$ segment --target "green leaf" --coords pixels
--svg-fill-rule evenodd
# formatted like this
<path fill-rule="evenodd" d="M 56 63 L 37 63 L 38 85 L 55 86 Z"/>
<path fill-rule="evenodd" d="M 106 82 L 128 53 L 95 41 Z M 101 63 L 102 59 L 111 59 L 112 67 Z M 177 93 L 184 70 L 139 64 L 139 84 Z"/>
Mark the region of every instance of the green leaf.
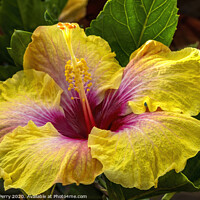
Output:
<path fill-rule="evenodd" d="M 45 1 L 37 0 L 17 0 L 18 10 L 19 8 L 20 15 L 21 21 L 22 19 L 23 26 L 22 30 L 30 31 L 30 32 L 34 31 L 35 28 L 40 25 L 46 25 L 46 22 L 44 18 L 44 13 L 46 9 L 45 6 Z"/>
<path fill-rule="evenodd" d="M 200 113 L 196 116 L 194 117 L 199 120 L 200 120 Z"/>
<path fill-rule="evenodd" d="M 173 193 L 169 193 L 165 194 L 162 198 L 162 200 L 171 200 L 171 199 L 176 193 L 174 191 Z"/>
<path fill-rule="evenodd" d="M 69 0 L 46 0 L 46 3 L 49 14 L 55 19 L 58 19 L 59 16 L 65 6 L 68 1 Z"/>
<path fill-rule="evenodd" d="M 0 35 L 0 65 L 2 65 L 6 62 L 13 64 L 14 64 L 14 63 L 11 58 L 9 54 L 8 53 L 7 49 L 6 49 L 10 44 L 10 37 L 7 35 Z"/>
<path fill-rule="evenodd" d="M 145 190 L 145 191 L 134 188 L 128 189 L 130 188 L 124 188 L 121 186 L 125 199 L 130 200 L 136 200 L 141 199 L 148 198 L 159 195 L 168 193 L 184 191 L 189 192 L 199 191 L 199 187 L 195 185 L 182 173 L 177 174 L 176 172 L 172 171 L 159 179 L 158 187 L 156 188 L 152 188 L 149 190 Z"/>
<path fill-rule="evenodd" d="M 31 37 L 32 33 L 24 31 L 19 30 L 15 30 L 11 38 L 10 48 L 8 48 L 8 51 L 10 55 L 14 61 L 17 66 L 23 66 L 23 57 L 26 49 L 28 45 L 31 41 Z"/>
<path fill-rule="evenodd" d="M 44 25 L 48 25 L 49 23 L 50 22 L 47 23 L 44 17 L 45 12 L 48 11 L 49 14 L 55 22 L 54 24 L 58 22 L 57 21 L 58 17 L 61 12 L 63 7 L 64 7 L 68 0 L 23 0 L 17 0 L 18 2 L 19 7 L 21 16 L 22 16 L 24 28 L 24 30 L 30 31 L 32 32 L 37 26 Z"/>
<path fill-rule="evenodd" d="M 13 76 L 12 75 L 16 73 L 18 71 L 22 69 L 20 68 L 15 66 L 9 65 L 7 65 L 3 66 L 5 65 L 0 65 L 0 81 L 4 81 L 9 78 Z"/>
<path fill-rule="evenodd" d="M 188 45 L 188 47 L 197 48 L 198 48 L 198 47 L 200 43 L 198 40 L 197 42 L 192 44 Z"/>
<path fill-rule="evenodd" d="M 186 167 L 183 171 L 183 173 L 190 181 L 194 183 L 194 185 L 198 187 L 199 189 L 200 187 L 200 154 L 199 152 L 196 156 L 188 160 L 187 163 Z"/>
<path fill-rule="evenodd" d="M 23 23 L 22 19 L 20 15 L 20 11 L 17 2 L 17 0 L 8 1 L 6 0 L 2 0 L 2 5 L 0 11 L 0 24 L 2 31 L 6 34 L 10 36 L 12 35 L 14 28 L 23 29 Z"/>
<path fill-rule="evenodd" d="M 151 39 L 159 41 L 169 46 L 173 38 L 174 33 L 177 25 L 178 20 L 177 11 L 177 0 L 108 0 L 103 10 L 99 15 L 96 20 L 93 20 L 90 27 L 86 29 L 87 35 L 95 35 L 100 36 L 106 40 L 110 45 L 112 49 L 116 53 L 117 57 L 116 57 L 122 66 L 126 66 L 129 61 L 129 57 L 131 53 L 147 41 Z"/>
<path fill-rule="evenodd" d="M 120 185 L 114 184 L 111 182 L 104 176 L 105 178 L 106 183 L 107 187 L 108 195 L 110 200 L 125 200 L 125 197 L 124 196 L 122 187 Z"/>
<path fill-rule="evenodd" d="M 37 26 L 44 25 L 48 25 L 44 18 L 44 14 L 47 9 L 49 13 L 49 14 L 57 19 L 68 0 L 16 0 L 12 0 L 10 1 L 6 0 L 2 0 L 2 6 L 0 12 L 0 25 L 4 33 L 11 35 L 14 29 L 18 29 L 32 32 Z"/>
<path fill-rule="evenodd" d="M 53 23 L 57 23 L 58 17 L 68 0 L 0 0 L 0 23 L 1 31 L 3 31 L 4 35 L 0 37 L 0 65 L 5 63 L 13 65 L 14 64 L 6 49 L 9 45 L 11 36 L 15 29 L 28 31 L 31 32 L 35 30 L 38 26 L 43 25 L 48 25 Z M 44 16 L 45 11 L 48 12 L 48 17 L 46 13 L 46 20 Z M 53 18 L 50 21 L 50 17 Z"/>
<path fill-rule="evenodd" d="M 54 20 L 48 11 L 46 10 L 44 14 L 44 18 L 45 20 L 49 25 L 53 25 L 54 24 Z"/>

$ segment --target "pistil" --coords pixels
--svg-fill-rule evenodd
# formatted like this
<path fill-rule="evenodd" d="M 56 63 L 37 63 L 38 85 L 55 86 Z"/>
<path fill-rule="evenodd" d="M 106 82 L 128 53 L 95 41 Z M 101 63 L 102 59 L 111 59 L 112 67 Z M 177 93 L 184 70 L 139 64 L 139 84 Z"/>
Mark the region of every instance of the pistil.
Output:
<path fill-rule="evenodd" d="M 58 27 L 62 30 L 68 49 L 69 52 L 71 56 L 71 60 L 70 60 L 66 63 L 65 70 L 66 81 L 70 84 L 68 89 L 69 91 L 73 89 L 78 92 L 82 107 L 86 125 L 87 126 L 88 134 L 90 133 L 91 129 L 95 126 L 95 122 L 92 113 L 87 97 L 85 91 L 89 91 L 91 89 L 88 89 L 92 86 L 91 79 L 91 74 L 87 72 L 89 68 L 88 68 L 86 63 L 84 59 L 82 57 L 80 60 L 76 58 L 73 50 L 71 41 L 72 39 L 72 32 L 76 27 L 75 25 L 67 23 L 58 23 Z M 70 98 L 73 100 L 76 98 L 72 97 Z"/>

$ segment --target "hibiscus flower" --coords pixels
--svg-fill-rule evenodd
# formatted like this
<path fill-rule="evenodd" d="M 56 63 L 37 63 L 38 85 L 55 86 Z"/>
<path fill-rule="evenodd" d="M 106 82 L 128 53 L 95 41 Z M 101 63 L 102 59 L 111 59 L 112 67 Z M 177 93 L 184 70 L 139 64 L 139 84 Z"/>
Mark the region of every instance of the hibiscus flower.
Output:
<path fill-rule="evenodd" d="M 15 188 L 23 189 L 27 194 L 36 195 L 45 191 L 57 182 L 65 185 L 74 183 L 91 184 L 99 174 L 104 173 L 109 180 L 128 188 L 134 187 L 144 190 L 157 186 L 158 178 L 173 169 L 177 172 L 183 171 L 188 159 L 195 156 L 200 149 L 200 122 L 192 117 L 200 112 L 200 51 L 191 47 L 172 53 L 169 48 L 157 41 L 148 41 L 131 55 L 129 64 L 124 68 L 119 65 L 107 42 L 96 36 L 86 36 L 83 30 L 77 24 L 59 23 L 58 25 L 38 27 L 33 33 L 32 40 L 27 49 L 24 56 L 24 70 L 16 73 L 13 77 L 0 84 L 0 175 L 4 180 L 4 189 Z"/>

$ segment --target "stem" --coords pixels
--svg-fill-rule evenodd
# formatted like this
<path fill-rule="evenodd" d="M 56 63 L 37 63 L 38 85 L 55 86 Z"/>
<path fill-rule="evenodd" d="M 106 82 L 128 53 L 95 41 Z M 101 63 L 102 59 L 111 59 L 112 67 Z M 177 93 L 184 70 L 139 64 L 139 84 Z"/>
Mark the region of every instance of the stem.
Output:
<path fill-rule="evenodd" d="M 97 178 L 98 182 L 99 180 L 100 185 L 106 189 L 107 189 L 106 183 L 99 175 Z"/>
<path fill-rule="evenodd" d="M 54 186 L 53 186 L 50 194 L 52 197 L 56 186 L 56 184 L 54 184 Z"/>
<path fill-rule="evenodd" d="M 27 197 L 29 196 L 22 190 L 20 190 L 24 196 L 27 200 L 29 200 L 31 199 Z"/>
<path fill-rule="evenodd" d="M 94 186 L 99 190 L 106 196 L 108 197 L 108 193 L 106 189 L 101 186 L 101 185 L 96 182 L 94 182 Z"/>
<path fill-rule="evenodd" d="M 171 192 L 173 193 L 168 193 L 163 196 L 162 199 L 163 200 L 169 200 L 177 193 L 175 192 Z"/>

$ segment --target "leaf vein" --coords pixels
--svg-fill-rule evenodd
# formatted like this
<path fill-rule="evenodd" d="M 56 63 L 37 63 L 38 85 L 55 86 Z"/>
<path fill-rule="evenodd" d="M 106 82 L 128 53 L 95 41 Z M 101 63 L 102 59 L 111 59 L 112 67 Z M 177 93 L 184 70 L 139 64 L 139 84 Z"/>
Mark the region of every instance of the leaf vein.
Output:
<path fill-rule="evenodd" d="M 111 4 L 109 8 L 110 8 L 110 14 L 113 19 L 120 24 L 126 26 L 127 28 L 127 24 L 125 24 L 121 22 L 116 18 L 114 16 L 112 12 L 111 5 L 112 5 L 112 1 Z"/>
<path fill-rule="evenodd" d="M 120 42 L 114 30 L 112 28 L 112 32 L 113 32 L 116 39 L 120 47 L 125 54 L 129 57 L 129 53 L 125 52 L 127 51 L 125 50 L 124 49 L 120 43 Z"/>
<path fill-rule="evenodd" d="M 140 46 L 142 38 L 144 34 L 144 30 L 145 31 L 148 20 L 151 13 L 151 11 L 155 2 L 155 0 L 153 0 L 153 1 L 149 10 L 146 18 L 143 26 L 139 40 L 137 46 L 137 48 Z"/>
<path fill-rule="evenodd" d="M 157 22 L 158 22 L 165 12 L 169 6 L 169 3 L 167 7 L 165 7 L 165 8 L 161 13 L 157 19 L 150 24 L 146 26 L 146 28 L 151 26 Z M 153 13 L 152 11 L 151 15 Z"/>
<path fill-rule="evenodd" d="M 167 27 L 170 20 L 171 20 L 173 12 L 171 12 L 171 14 L 165 26 L 153 39 L 157 38 L 158 36 L 162 34 L 162 32 L 166 30 L 168 27 Z M 175 22 L 174 21 L 174 23 L 175 23 Z"/>
<path fill-rule="evenodd" d="M 134 36 L 131 30 L 130 31 L 129 21 L 127 13 L 126 4 L 126 0 L 124 0 L 124 9 L 126 17 L 127 22 L 127 26 L 133 40 L 136 46 L 136 41 Z"/>

